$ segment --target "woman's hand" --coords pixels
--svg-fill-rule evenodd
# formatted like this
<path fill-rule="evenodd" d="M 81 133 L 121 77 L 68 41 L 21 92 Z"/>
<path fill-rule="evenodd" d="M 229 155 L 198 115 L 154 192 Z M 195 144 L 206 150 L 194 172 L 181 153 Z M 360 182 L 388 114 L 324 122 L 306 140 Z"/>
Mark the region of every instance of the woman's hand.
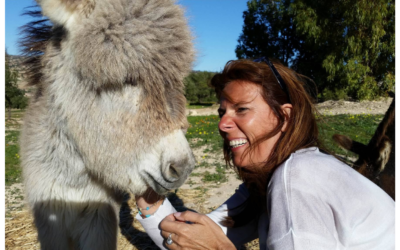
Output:
<path fill-rule="evenodd" d="M 168 216 L 159 224 L 162 231 L 162 236 L 166 239 L 165 246 L 172 250 L 179 249 L 213 249 L 211 250 L 222 249 L 227 250 L 236 249 L 232 242 L 229 240 L 218 225 L 208 217 L 204 215 L 188 211 L 180 213 L 175 213 Z M 171 233 L 172 244 L 168 245 L 166 242 Z"/>

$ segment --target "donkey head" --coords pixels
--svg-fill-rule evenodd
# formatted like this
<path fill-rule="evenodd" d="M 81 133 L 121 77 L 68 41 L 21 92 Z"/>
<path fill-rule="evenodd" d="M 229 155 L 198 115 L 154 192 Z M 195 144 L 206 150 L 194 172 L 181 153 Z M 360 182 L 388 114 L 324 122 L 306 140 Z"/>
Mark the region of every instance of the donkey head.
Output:
<path fill-rule="evenodd" d="M 84 163 L 85 171 L 97 180 L 109 186 L 128 190 L 136 194 L 144 192 L 148 186 L 161 193 L 180 186 L 194 167 L 194 158 L 183 132 L 188 126 L 185 114 L 185 98 L 183 94 L 183 77 L 189 73 L 194 56 L 191 36 L 181 9 L 171 1 L 161 0 L 37 0 L 44 15 L 48 16 L 53 25 L 52 36 L 46 44 L 44 54 L 41 59 L 42 71 L 41 93 L 36 101 L 45 99 L 54 127 L 53 133 L 63 133 Z"/>

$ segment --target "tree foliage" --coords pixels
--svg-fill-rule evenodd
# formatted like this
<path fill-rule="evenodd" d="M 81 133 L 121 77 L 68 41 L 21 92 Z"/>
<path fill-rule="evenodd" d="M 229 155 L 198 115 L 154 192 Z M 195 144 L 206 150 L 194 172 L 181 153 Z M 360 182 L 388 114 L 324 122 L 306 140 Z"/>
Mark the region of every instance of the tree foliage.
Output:
<path fill-rule="evenodd" d="M 184 80 L 185 88 L 185 96 L 188 102 L 193 103 L 197 103 L 212 102 L 216 101 L 215 93 L 213 88 L 209 84 L 211 79 L 216 73 L 205 71 L 194 71 L 189 74 Z"/>
<path fill-rule="evenodd" d="M 236 49 L 237 58 L 253 58 L 266 55 L 274 58 L 278 58 L 286 65 L 290 64 L 293 57 L 294 57 L 299 45 L 299 39 L 291 39 L 296 35 L 295 30 L 295 26 L 293 23 L 293 19 L 288 12 L 290 1 L 254 1 L 256 0 L 247 2 L 248 8 L 243 14 L 244 20 L 243 32 L 238 40 L 239 44 Z"/>
<path fill-rule="evenodd" d="M 20 89 L 19 89 L 17 84 L 18 80 L 18 71 L 12 70 L 10 67 L 9 60 L 9 56 L 6 51 L 5 62 L 5 96 L 6 102 L 5 104 L 7 109 L 15 108 L 22 109 L 26 107 L 28 102 L 26 97 L 24 96 L 26 92 Z"/>
<path fill-rule="evenodd" d="M 395 4 L 393 0 L 354 0 L 332 1 L 306 0 L 249 0 L 247 9 L 243 15 L 244 21 L 243 32 L 239 38 L 236 53 L 239 58 L 250 58 L 265 56 L 276 58 L 296 71 L 309 77 L 315 81 L 321 93 L 340 93 L 358 99 L 372 99 L 380 95 L 384 95 L 389 91 L 393 90 L 394 82 L 394 70 L 395 56 L 394 52 L 395 40 L 394 32 L 395 28 L 394 19 Z"/>

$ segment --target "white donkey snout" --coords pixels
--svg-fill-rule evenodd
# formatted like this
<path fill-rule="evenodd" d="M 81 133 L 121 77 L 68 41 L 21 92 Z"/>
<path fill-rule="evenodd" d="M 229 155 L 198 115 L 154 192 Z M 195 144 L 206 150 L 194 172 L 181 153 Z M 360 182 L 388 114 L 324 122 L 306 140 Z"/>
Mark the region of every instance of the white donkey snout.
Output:
<path fill-rule="evenodd" d="M 158 163 L 159 164 L 152 165 L 151 169 L 146 169 L 145 173 L 147 182 L 156 192 L 161 193 L 174 189 L 179 188 L 186 180 L 194 168 L 195 164 L 195 158 L 182 130 L 176 130 L 161 139 L 156 147 L 159 151 L 159 156 Z M 155 165 L 158 165 L 162 169 L 154 170 Z"/>
<path fill-rule="evenodd" d="M 180 130 L 178 130 L 168 136 L 167 143 L 162 154 L 162 166 L 163 164 L 162 174 L 166 182 L 173 183 L 180 185 L 184 182 L 189 175 L 193 169 L 195 164 L 195 159 L 191 149 L 185 137 L 183 132 Z"/>
<path fill-rule="evenodd" d="M 189 175 L 193 169 L 194 165 L 194 161 L 192 160 L 193 156 L 192 158 L 189 154 L 187 156 L 183 158 L 178 161 L 168 162 L 162 171 L 162 174 L 166 182 L 172 183 L 181 181 L 182 179 L 184 182 Z"/>

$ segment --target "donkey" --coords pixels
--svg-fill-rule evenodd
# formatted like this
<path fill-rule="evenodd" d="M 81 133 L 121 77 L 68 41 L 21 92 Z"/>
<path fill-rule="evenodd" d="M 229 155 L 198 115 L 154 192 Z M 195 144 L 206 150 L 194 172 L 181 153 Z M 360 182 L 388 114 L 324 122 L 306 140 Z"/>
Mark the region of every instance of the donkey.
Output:
<path fill-rule="evenodd" d="M 386 192 L 395 200 L 395 99 L 393 94 L 393 100 L 370 142 L 366 145 L 356 141 L 354 141 L 347 136 L 335 134 L 333 138 L 340 146 L 359 155 L 358 160 L 354 163 L 353 167 L 384 190 Z"/>
<path fill-rule="evenodd" d="M 185 114 L 185 103 L 183 79 L 190 71 L 194 57 L 192 38 L 181 8 L 170 0 L 36 0 L 42 10 L 31 10 L 26 13 L 39 18 L 23 27 L 25 35 L 21 41 L 22 48 L 28 57 L 26 64 L 29 68 L 29 84 L 36 86 L 36 91 L 26 112 L 20 140 L 20 154 L 27 200 L 32 210 L 42 249 L 117 249 L 118 211 L 125 191 L 140 195 L 150 188 L 161 194 L 169 190 L 178 188 L 186 179 L 194 167 L 194 157 L 184 134 L 188 124 Z M 42 14 L 50 19 L 43 19 Z"/>

